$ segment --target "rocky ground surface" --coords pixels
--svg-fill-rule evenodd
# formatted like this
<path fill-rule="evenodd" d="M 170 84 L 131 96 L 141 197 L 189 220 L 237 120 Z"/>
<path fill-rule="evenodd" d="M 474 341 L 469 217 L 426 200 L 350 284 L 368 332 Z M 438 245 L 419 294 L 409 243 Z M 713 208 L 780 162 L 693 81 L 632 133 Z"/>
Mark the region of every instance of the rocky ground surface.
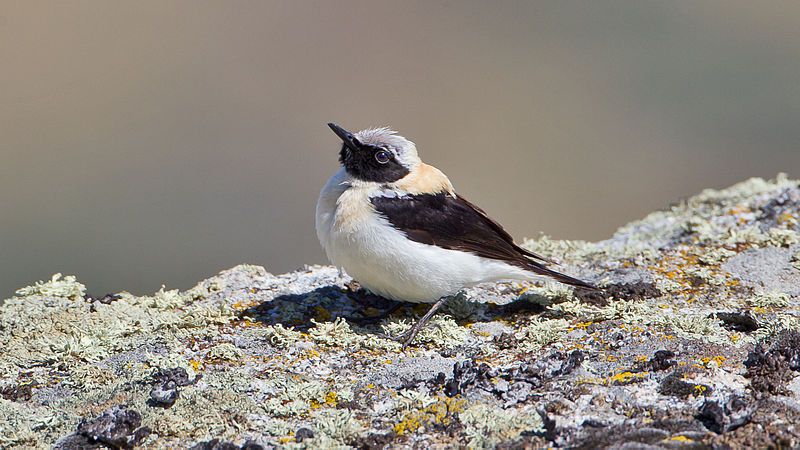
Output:
<path fill-rule="evenodd" d="M 710 190 L 621 228 L 610 240 L 594 243 L 539 238 L 524 245 L 561 263 L 561 269 L 605 287 L 603 294 L 568 289 L 559 285 L 502 284 L 477 288 L 454 300 L 406 350 L 383 336 L 400 334 L 424 309 L 408 306 L 381 320 L 380 315 L 393 305 L 359 290 L 334 268 L 317 266 L 277 276 L 258 266 L 244 265 L 229 269 L 185 292 L 163 289 L 148 297 L 120 293 L 93 297 L 75 278 L 59 276 L 22 289 L 0 307 L 0 448 L 165 448 L 227 449 L 356 447 L 361 448 L 542 448 L 800 448 L 800 184 L 781 175 L 775 180 L 752 179 L 724 190 Z"/>

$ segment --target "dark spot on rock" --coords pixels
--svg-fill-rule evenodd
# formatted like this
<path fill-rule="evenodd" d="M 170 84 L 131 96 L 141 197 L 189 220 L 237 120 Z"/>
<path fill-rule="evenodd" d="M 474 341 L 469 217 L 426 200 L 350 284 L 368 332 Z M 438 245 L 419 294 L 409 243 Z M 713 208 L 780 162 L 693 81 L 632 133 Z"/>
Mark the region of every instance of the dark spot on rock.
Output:
<path fill-rule="evenodd" d="M 725 329 L 742 332 L 752 332 L 757 330 L 760 326 L 757 320 L 748 312 L 718 312 L 712 316 L 714 316 L 723 323 L 721 324 Z"/>
<path fill-rule="evenodd" d="M 571 373 L 582 364 L 585 359 L 585 353 L 579 350 L 574 350 L 569 354 L 567 358 L 562 364 L 555 376 L 563 375 L 567 375 Z"/>
<path fill-rule="evenodd" d="M 246 441 L 241 447 L 231 442 L 223 441 L 219 439 L 212 439 L 212 440 L 200 442 L 190 448 L 190 450 L 264 450 L 264 446 L 252 441 Z"/>
<path fill-rule="evenodd" d="M 478 365 L 472 360 L 468 360 L 455 363 L 454 366 L 453 377 L 445 382 L 444 387 L 444 392 L 447 396 L 452 397 L 464 393 L 467 388 L 480 383 L 485 389 L 491 390 L 492 385 L 490 381 L 491 375 L 491 369 L 485 362 Z"/>
<path fill-rule="evenodd" d="M 558 435 L 556 425 L 556 420 L 549 415 L 547 408 L 537 410 L 541 418 L 545 430 L 544 437 L 549 441 L 555 441 Z"/>
<path fill-rule="evenodd" d="M 304 428 L 299 428 L 295 433 L 295 438 L 296 442 L 300 443 L 307 439 L 313 439 L 315 435 L 314 434 L 314 433 L 311 429 L 303 427 Z"/>
<path fill-rule="evenodd" d="M 722 404 L 718 401 L 706 400 L 695 417 L 709 430 L 719 434 L 733 430 L 749 422 L 753 413 L 753 409 L 745 398 L 738 396 L 733 396 L 726 402 Z"/>
<path fill-rule="evenodd" d="M 619 284 L 612 284 L 603 288 L 599 291 L 577 288 L 574 294 L 577 299 L 586 303 L 598 306 L 606 306 L 611 298 L 619 300 L 634 301 L 639 301 L 650 298 L 655 298 L 661 296 L 661 293 L 653 282 L 640 282 Z"/>
<path fill-rule="evenodd" d="M 696 442 L 681 441 L 678 446 L 682 448 L 709 448 L 700 441 L 707 435 L 698 422 L 681 418 L 673 418 L 669 419 L 656 419 L 647 426 L 627 423 L 617 425 L 601 427 L 587 427 L 577 430 L 573 430 L 565 437 L 564 442 L 559 441 L 560 446 L 573 449 L 647 449 L 676 448 L 670 444 L 669 437 L 682 436 Z"/>
<path fill-rule="evenodd" d="M 692 395 L 698 396 L 711 394 L 713 390 L 710 386 L 699 384 L 689 382 L 683 379 L 685 373 L 677 371 L 666 376 L 659 385 L 658 392 L 663 395 L 667 395 L 685 399 Z"/>
<path fill-rule="evenodd" d="M 172 369 L 160 369 L 153 377 L 153 381 L 154 385 L 149 394 L 148 405 L 166 408 L 172 407 L 179 397 L 179 387 L 187 386 L 193 384 L 199 380 L 199 376 L 191 381 L 188 374 L 184 368 L 174 368 Z"/>
<path fill-rule="evenodd" d="M 255 442 L 251 441 L 247 441 L 241 446 L 241 450 L 264 450 L 263 446 Z"/>
<path fill-rule="evenodd" d="M 606 427 L 606 424 L 598 420 L 594 419 L 587 419 L 582 422 L 582 426 L 587 427 L 597 428 L 601 428 Z"/>
<path fill-rule="evenodd" d="M 452 397 L 459 395 L 467 395 L 470 391 L 475 389 L 492 394 L 505 402 L 506 407 L 525 402 L 534 397 L 539 396 L 534 390 L 540 388 L 552 379 L 570 374 L 580 367 L 585 358 L 584 352 L 576 350 L 568 354 L 561 352 L 553 352 L 548 355 L 536 359 L 530 363 L 524 363 L 509 368 L 493 369 L 484 363 L 477 364 L 473 359 L 454 363 L 453 377 L 445 380 L 444 374 L 440 374 L 427 382 L 431 392 L 437 391 L 440 385 L 445 395 Z"/>
<path fill-rule="evenodd" d="M 87 294 L 84 298 L 86 300 L 93 303 L 96 302 L 108 305 L 109 304 L 122 298 L 122 296 L 118 294 L 108 293 L 101 297 L 95 297 Z"/>
<path fill-rule="evenodd" d="M 377 450 L 386 448 L 397 436 L 396 432 L 392 431 L 384 434 L 378 433 L 371 433 L 365 436 L 357 438 L 357 439 L 349 444 L 356 448 L 366 450 Z"/>
<path fill-rule="evenodd" d="M 106 449 L 110 447 L 96 442 L 90 442 L 89 438 L 82 435 L 75 434 L 71 434 L 58 440 L 53 446 L 53 450 L 87 450 Z"/>
<path fill-rule="evenodd" d="M 190 450 L 240 450 L 240 447 L 234 443 L 222 441 L 219 439 L 213 439 L 208 441 L 200 442 L 190 448 Z"/>
<path fill-rule="evenodd" d="M 661 371 L 666 370 L 678 364 L 673 358 L 675 357 L 675 353 L 671 351 L 667 350 L 659 350 L 654 353 L 652 358 L 647 362 L 652 371 Z"/>
<path fill-rule="evenodd" d="M 94 419 L 80 421 L 75 433 L 59 441 L 56 447 L 62 450 L 73 450 L 89 448 L 99 448 L 103 446 L 115 449 L 130 449 L 137 445 L 152 433 L 148 427 L 141 427 L 141 417 L 139 413 L 129 409 L 124 405 L 118 405 L 107 410 Z"/>
<path fill-rule="evenodd" d="M 785 330 L 779 335 L 777 340 L 773 346 L 771 351 L 781 354 L 787 362 L 791 370 L 800 371 L 800 331 L 796 330 Z"/>
<path fill-rule="evenodd" d="M 153 406 L 157 406 L 167 408 L 173 406 L 179 396 L 179 392 L 177 388 L 169 388 L 160 384 L 153 387 L 149 394 L 149 398 L 148 405 Z"/>
<path fill-rule="evenodd" d="M 193 380 L 190 380 L 188 373 L 184 368 L 177 367 L 179 368 L 165 369 L 160 369 L 153 377 L 156 382 L 163 383 L 172 383 L 178 386 L 187 386 L 193 384 L 198 381 L 199 377 Z"/>
<path fill-rule="evenodd" d="M 787 188 L 773 198 L 761 208 L 761 218 L 760 218 L 762 230 L 766 231 L 779 225 L 778 221 L 778 217 L 785 213 L 795 214 L 800 208 L 800 194 L 797 189 Z"/>
<path fill-rule="evenodd" d="M 107 305 L 112 303 L 122 298 L 122 296 L 118 294 L 107 294 L 102 297 L 96 298 L 90 295 L 84 296 L 84 299 L 90 303 L 90 312 L 96 312 L 96 306 L 98 303 Z"/>
<path fill-rule="evenodd" d="M 17 402 L 22 402 L 30 400 L 32 396 L 32 384 L 28 383 L 15 385 L 0 388 L 0 397 L 6 400 Z"/>
<path fill-rule="evenodd" d="M 500 349 L 506 350 L 515 348 L 518 344 L 518 340 L 513 333 L 506 332 L 502 332 L 500 335 L 494 336 L 493 341 L 496 346 Z"/>
<path fill-rule="evenodd" d="M 768 351 L 763 343 L 759 343 L 749 354 L 743 364 L 748 368 L 745 376 L 751 380 L 750 385 L 755 392 L 762 393 L 767 393 L 775 395 L 787 393 L 786 385 L 794 376 L 792 370 L 800 370 L 800 332 L 793 330 L 784 330 L 775 340 Z"/>

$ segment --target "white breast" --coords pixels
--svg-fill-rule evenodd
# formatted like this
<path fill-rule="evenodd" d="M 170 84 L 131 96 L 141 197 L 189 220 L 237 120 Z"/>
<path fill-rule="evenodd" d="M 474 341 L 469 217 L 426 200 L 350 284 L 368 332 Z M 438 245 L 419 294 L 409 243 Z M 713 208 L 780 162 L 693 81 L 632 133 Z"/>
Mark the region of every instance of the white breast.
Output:
<path fill-rule="evenodd" d="M 409 240 L 403 233 L 392 226 L 374 210 L 369 198 L 380 194 L 378 185 L 350 184 L 344 170 L 340 170 L 328 182 L 321 192 L 316 208 L 316 228 L 319 239 L 328 257 L 333 264 L 343 268 L 364 287 L 378 295 L 400 301 L 432 303 L 442 297 L 452 295 L 467 287 L 480 283 L 505 279 L 528 279 L 532 277 L 531 273 L 505 263 L 454 250 L 450 250 Z"/>

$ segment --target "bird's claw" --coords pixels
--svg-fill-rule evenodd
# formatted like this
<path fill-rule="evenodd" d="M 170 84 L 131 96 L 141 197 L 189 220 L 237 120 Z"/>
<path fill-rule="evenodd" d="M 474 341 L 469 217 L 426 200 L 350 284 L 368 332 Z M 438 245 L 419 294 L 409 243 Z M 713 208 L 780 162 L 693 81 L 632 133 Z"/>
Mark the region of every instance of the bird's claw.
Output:
<path fill-rule="evenodd" d="M 408 347 L 416 336 L 416 331 L 412 329 L 405 332 L 397 336 L 393 336 L 387 335 L 387 338 L 396 342 L 401 343 L 402 346 L 401 349 L 404 350 Z"/>

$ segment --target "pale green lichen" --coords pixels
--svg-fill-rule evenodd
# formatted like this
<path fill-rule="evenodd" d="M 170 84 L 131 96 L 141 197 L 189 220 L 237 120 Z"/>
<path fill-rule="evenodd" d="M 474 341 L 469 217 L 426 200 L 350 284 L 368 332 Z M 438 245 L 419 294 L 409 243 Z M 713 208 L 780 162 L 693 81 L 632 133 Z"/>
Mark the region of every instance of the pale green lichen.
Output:
<path fill-rule="evenodd" d="M 295 431 L 295 427 L 287 421 L 262 414 L 252 414 L 248 416 L 249 422 L 257 429 L 262 431 L 269 436 L 280 437 L 289 435 Z"/>
<path fill-rule="evenodd" d="M 531 409 L 515 410 L 504 410 L 481 404 L 474 404 L 459 414 L 459 420 L 465 425 L 469 448 L 478 448 L 485 449 L 494 448 L 502 442 L 507 442 L 520 436 L 521 432 L 535 432 L 544 430 L 541 418 L 537 412 Z"/>
<path fill-rule="evenodd" d="M 762 340 L 769 340 L 777 336 L 784 330 L 795 330 L 800 331 L 800 317 L 798 317 L 786 314 L 778 314 L 771 317 L 761 320 L 759 324 L 759 328 L 756 332 L 754 338 L 750 341 L 755 342 Z"/>
<path fill-rule="evenodd" d="M 784 308 L 789 306 L 789 297 L 786 293 L 774 292 L 759 293 L 750 299 L 750 304 L 755 307 L 764 308 Z"/>
<path fill-rule="evenodd" d="M 736 252 L 720 247 L 716 248 L 712 248 L 708 249 L 699 256 L 699 260 L 705 264 L 710 265 L 718 265 L 724 262 L 737 254 Z"/>
<path fill-rule="evenodd" d="M 454 348 L 463 344 L 470 337 L 470 332 L 465 328 L 460 326 L 450 317 L 446 315 L 436 315 L 429 321 L 428 325 L 419 332 L 413 341 L 417 344 L 433 344 L 441 348 Z M 412 324 L 405 320 L 399 320 L 386 323 L 382 325 L 383 331 L 390 336 L 398 336 L 407 331 L 411 328 Z"/>
<path fill-rule="evenodd" d="M 62 277 L 62 273 L 55 273 L 49 281 L 38 281 L 32 286 L 21 288 L 16 291 L 16 295 L 20 297 L 30 297 L 34 296 L 43 297 L 51 297 L 64 298 L 72 300 L 78 300 L 84 298 L 86 287 L 82 284 L 76 281 L 76 277 L 70 275 Z"/>
<path fill-rule="evenodd" d="M 294 330 L 292 327 L 285 327 L 281 324 L 275 324 L 264 328 L 264 333 L 268 342 L 273 346 L 280 349 L 284 349 L 303 339 L 303 334 Z"/>
<path fill-rule="evenodd" d="M 231 343 L 221 343 L 210 348 L 206 355 L 206 359 L 214 361 L 236 361 L 242 358 L 243 352 Z"/>
<path fill-rule="evenodd" d="M 413 390 L 403 390 L 397 393 L 397 408 L 401 411 L 408 411 L 425 408 L 439 401 L 436 397 L 432 396 L 427 393 Z"/>
<path fill-rule="evenodd" d="M 687 276 L 692 277 L 708 285 L 715 286 L 724 286 L 728 280 L 725 275 L 706 267 L 695 266 L 685 267 L 684 272 Z"/>
<path fill-rule="evenodd" d="M 677 335 L 689 339 L 700 339 L 706 342 L 711 342 L 721 344 L 731 343 L 729 335 L 720 325 L 716 318 L 705 315 L 700 315 L 688 313 L 675 313 L 675 314 L 660 316 L 656 319 L 656 323 L 672 331 Z"/>
<path fill-rule="evenodd" d="M 564 335 L 569 328 L 570 323 L 563 319 L 558 319 L 546 320 L 535 318 L 528 324 L 515 333 L 515 335 L 520 344 L 521 350 L 525 352 L 534 352 L 556 341 Z"/>
<path fill-rule="evenodd" d="M 695 208 L 701 208 L 707 205 L 712 206 L 731 207 L 763 194 L 769 193 L 785 189 L 791 187 L 797 187 L 798 183 L 797 181 L 789 179 L 786 173 L 779 173 L 774 180 L 766 180 L 762 178 L 754 177 L 724 189 L 719 190 L 713 189 L 705 189 L 699 194 L 691 198 L 687 202 L 688 206 Z"/>
<path fill-rule="evenodd" d="M 77 417 L 72 417 L 64 412 L 52 411 L 47 408 L 34 408 L 0 398 L 0 448 L 48 448 L 50 443 L 59 437 L 75 424 Z"/>
<path fill-rule="evenodd" d="M 315 326 L 309 330 L 308 337 L 317 344 L 328 347 L 336 347 L 351 350 L 367 349 L 374 350 L 391 350 L 398 349 L 402 346 L 398 343 L 381 336 L 377 336 L 373 333 L 356 333 L 345 319 L 340 317 L 331 322 L 317 322 L 313 319 L 310 319 Z M 424 339 L 423 335 L 418 336 Z"/>
<path fill-rule="evenodd" d="M 309 330 L 309 337 L 318 344 L 327 346 L 350 347 L 358 343 L 361 339 L 351 328 L 349 323 L 344 319 L 340 317 L 331 322 L 318 322 L 313 319 L 310 320 L 315 326 Z"/>
<path fill-rule="evenodd" d="M 352 412 L 346 409 L 322 409 L 315 416 L 315 425 L 317 432 L 332 439 L 340 444 L 351 441 L 361 433 L 365 428 L 356 418 Z"/>
<path fill-rule="evenodd" d="M 780 247 L 788 247 L 797 243 L 800 242 L 800 234 L 794 230 L 775 228 L 771 228 L 768 233 L 768 237 L 767 241 L 769 245 Z"/>
<path fill-rule="evenodd" d="M 573 300 L 552 306 L 553 311 L 558 312 L 567 317 L 572 317 L 582 322 L 595 322 L 619 319 L 624 323 L 629 324 L 647 324 L 651 323 L 657 315 L 662 313 L 650 304 L 636 301 L 616 300 L 603 307 L 599 307 L 581 302 L 577 300 Z"/>

